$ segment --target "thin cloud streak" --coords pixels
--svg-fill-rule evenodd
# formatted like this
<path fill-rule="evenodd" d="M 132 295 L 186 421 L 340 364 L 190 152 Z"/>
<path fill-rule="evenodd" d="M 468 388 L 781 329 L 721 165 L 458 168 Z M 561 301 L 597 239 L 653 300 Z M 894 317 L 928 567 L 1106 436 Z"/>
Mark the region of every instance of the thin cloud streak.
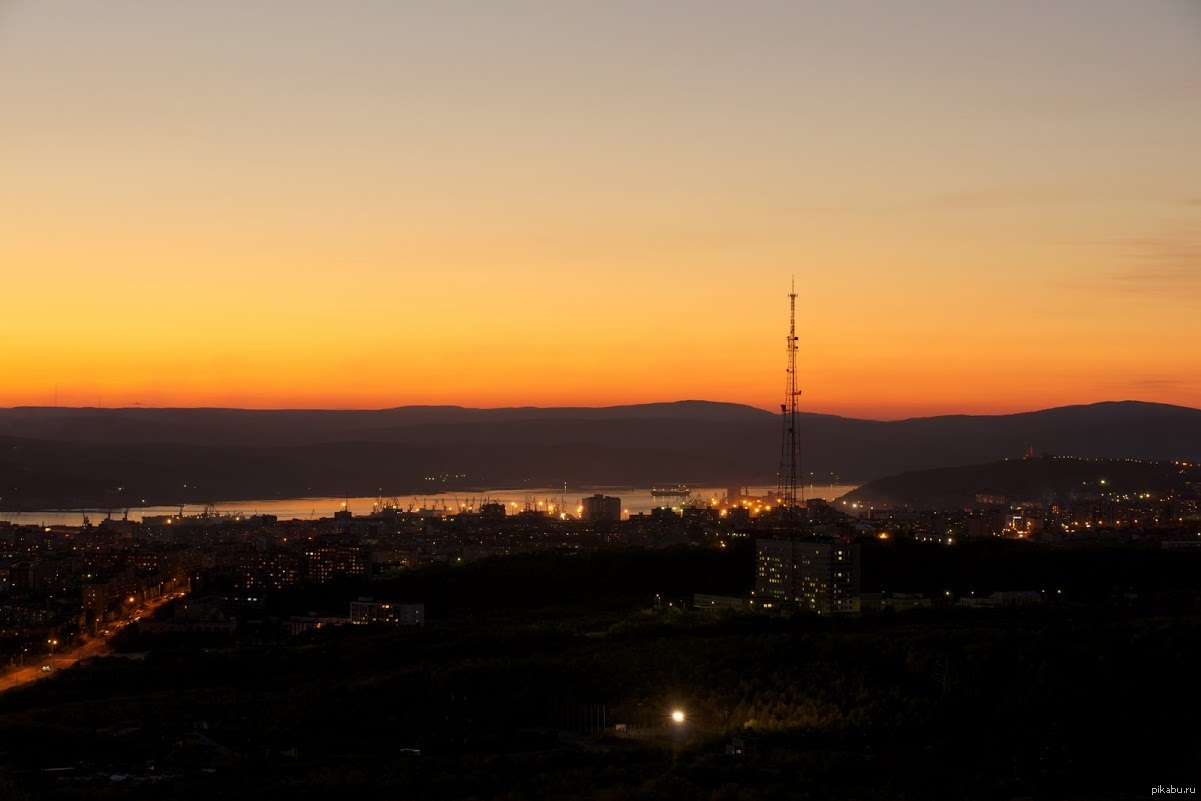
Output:
<path fill-rule="evenodd" d="M 1141 238 L 1130 242 L 1131 258 L 1136 263 L 1111 275 L 1111 281 L 1128 293 L 1165 297 L 1201 306 L 1201 232 L 1171 236 Z"/>

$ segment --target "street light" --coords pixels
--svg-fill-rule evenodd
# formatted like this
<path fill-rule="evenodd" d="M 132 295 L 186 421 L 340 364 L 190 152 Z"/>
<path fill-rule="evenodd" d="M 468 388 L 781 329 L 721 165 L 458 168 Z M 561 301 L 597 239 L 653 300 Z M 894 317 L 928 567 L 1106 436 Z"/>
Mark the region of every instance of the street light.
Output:
<path fill-rule="evenodd" d="M 674 708 L 669 715 L 673 730 L 669 736 L 671 741 L 671 754 L 672 764 L 675 765 L 680 750 L 689 733 L 686 723 L 686 714 L 681 708 Z"/>

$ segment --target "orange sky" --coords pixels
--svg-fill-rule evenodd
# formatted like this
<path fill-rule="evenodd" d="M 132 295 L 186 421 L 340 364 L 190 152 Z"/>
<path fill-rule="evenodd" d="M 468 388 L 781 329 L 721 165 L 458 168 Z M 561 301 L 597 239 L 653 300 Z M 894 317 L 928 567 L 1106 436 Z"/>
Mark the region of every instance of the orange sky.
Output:
<path fill-rule="evenodd" d="M 0 263 L 6 304 L 0 314 L 0 405 L 94 405 L 380 408 L 407 404 L 600 405 L 699 398 L 777 408 L 783 393 L 789 281 L 797 279 L 802 410 L 878 418 L 1015 411 L 1104 400 L 1139 399 L 1201 407 L 1197 322 L 1201 292 L 1201 10 L 1186 0 L 1025 2 L 728 3 L 666 0 L 654 4 L 287 2 L 208 4 L 0 2 Z"/>

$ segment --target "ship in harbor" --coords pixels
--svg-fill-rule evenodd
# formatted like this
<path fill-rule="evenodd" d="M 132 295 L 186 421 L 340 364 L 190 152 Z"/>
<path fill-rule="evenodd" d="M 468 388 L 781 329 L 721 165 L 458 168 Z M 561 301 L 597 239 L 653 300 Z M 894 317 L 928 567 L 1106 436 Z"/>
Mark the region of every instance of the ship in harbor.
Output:
<path fill-rule="evenodd" d="M 651 491 L 652 497 L 687 497 L 691 494 L 691 490 L 688 486 L 681 484 L 673 485 L 660 485 L 652 486 Z"/>

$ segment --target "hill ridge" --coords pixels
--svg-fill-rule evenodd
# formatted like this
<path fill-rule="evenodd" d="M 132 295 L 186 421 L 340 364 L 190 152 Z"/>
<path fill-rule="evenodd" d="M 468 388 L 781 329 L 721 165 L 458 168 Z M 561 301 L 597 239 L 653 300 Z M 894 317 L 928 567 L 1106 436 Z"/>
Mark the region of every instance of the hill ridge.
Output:
<path fill-rule="evenodd" d="M 525 407 L 473 410 L 460 407 L 399 407 L 389 410 L 71 409 L 36 407 L 0 410 L 0 507 L 33 509 L 52 505 L 94 505 L 115 487 L 129 487 L 141 498 L 167 504 L 347 493 L 400 495 L 429 490 L 428 475 L 452 476 L 466 486 L 650 485 L 670 477 L 700 486 L 775 486 L 780 453 L 780 415 L 745 405 L 701 400 L 612 407 Z M 1032 444 L 1036 452 L 1070 456 L 1201 461 L 1201 409 L 1123 400 L 1002 415 L 928 417 L 885 422 L 803 412 L 799 426 L 805 484 L 858 483 L 903 472 L 1022 456 Z"/>

